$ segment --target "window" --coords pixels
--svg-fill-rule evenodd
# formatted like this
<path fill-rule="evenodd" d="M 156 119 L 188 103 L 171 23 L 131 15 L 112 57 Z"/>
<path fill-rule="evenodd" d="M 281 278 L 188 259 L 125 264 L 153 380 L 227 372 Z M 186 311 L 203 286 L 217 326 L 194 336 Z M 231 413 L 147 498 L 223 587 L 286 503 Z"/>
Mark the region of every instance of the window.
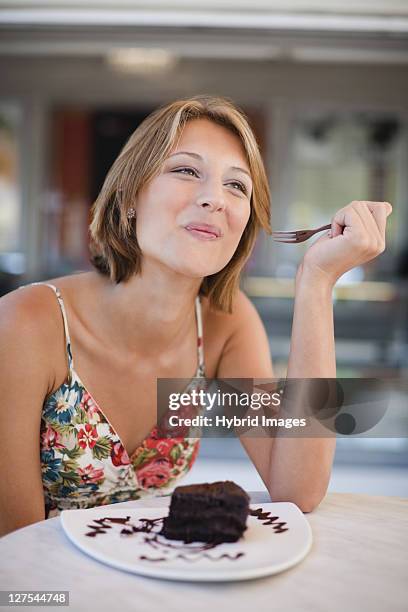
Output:
<path fill-rule="evenodd" d="M 18 105 L 0 102 L 0 271 L 12 274 L 20 274 L 24 268 L 24 259 L 20 251 L 21 203 L 20 151 L 20 135 L 22 119 L 22 112 Z"/>

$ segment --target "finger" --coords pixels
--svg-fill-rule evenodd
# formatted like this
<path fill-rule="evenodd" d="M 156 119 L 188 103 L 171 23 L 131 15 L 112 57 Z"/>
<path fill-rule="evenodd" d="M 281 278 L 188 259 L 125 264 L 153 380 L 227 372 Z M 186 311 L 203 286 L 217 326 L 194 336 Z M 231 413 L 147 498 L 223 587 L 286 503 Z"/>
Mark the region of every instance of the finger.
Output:
<path fill-rule="evenodd" d="M 375 220 L 380 232 L 381 239 L 385 240 L 386 221 L 387 217 L 391 214 L 392 210 L 391 204 L 387 202 L 375 202 L 367 201 L 366 204 L 372 215 Z"/>
<path fill-rule="evenodd" d="M 331 230 L 333 238 L 340 235 L 345 232 L 349 231 L 353 228 L 361 232 L 365 232 L 365 225 L 355 209 L 350 205 L 349 205 L 337 211 L 332 219 L 331 223 L 332 225 Z"/>
<path fill-rule="evenodd" d="M 368 239 L 375 242 L 379 248 L 381 246 L 384 240 L 383 236 L 376 220 L 374 217 L 374 214 L 368 206 L 368 202 L 364 201 L 358 201 L 351 204 L 356 211 L 360 216 L 365 226 Z"/>

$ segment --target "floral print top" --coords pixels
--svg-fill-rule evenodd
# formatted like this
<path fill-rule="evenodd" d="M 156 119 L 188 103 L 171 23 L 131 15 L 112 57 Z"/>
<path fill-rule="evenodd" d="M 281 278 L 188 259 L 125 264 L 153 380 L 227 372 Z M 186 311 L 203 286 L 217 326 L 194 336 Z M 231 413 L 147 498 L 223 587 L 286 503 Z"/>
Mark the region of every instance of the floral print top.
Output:
<path fill-rule="evenodd" d="M 57 516 L 63 509 L 85 508 L 137 499 L 147 496 L 170 493 L 192 466 L 197 456 L 200 439 L 186 436 L 198 430 L 180 430 L 177 437 L 163 437 L 163 430 L 156 425 L 130 458 L 118 434 L 83 384 L 74 367 L 66 312 L 60 291 L 53 285 L 46 283 L 30 283 L 34 285 L 45 285 L 53 289 L 60 305 L 64 326 L 70 378 L 45 399 L 42 412 L 40 454 L 46 518 Z M 196 297 L 196 316 L 198 331 L 198 367 L 195 377 L 184 391 L 194 388 L 204 388 L 205 373 L 203 352 L 201 307 L 200 298 Z"/>

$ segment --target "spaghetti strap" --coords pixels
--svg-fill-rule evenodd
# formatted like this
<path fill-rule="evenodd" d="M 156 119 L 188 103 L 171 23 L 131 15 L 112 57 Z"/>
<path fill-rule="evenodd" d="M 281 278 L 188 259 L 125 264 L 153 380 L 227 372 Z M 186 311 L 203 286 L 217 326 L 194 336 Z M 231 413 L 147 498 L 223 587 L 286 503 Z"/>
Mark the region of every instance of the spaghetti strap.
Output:
<path fill-rule="evenodd" d="M 55 293 L 61 310 L 63 321 L 65 337 L 67 355 L 69 368 L 70 380 L 72 379 L 72 372 L 74 368 L 74 365 L 71 348 L 71 343 L 66 312 L 65 307 L 62 296 L 58 288 L 54 285 L 50 283 L 42 282 L 34 282 L 29 285 L 44 285 L 50 287 Z"/>
<path fill-rule="evenodd" d="M 196 308 L 197 330 L 197 339 L 198 361 L 198 367 L 196 377 L 205 377 L 204 349 L 203 344 L 203 333 L 202 316 L 202 312 L 200 296 L 198 295 L 195 302 Z"/>

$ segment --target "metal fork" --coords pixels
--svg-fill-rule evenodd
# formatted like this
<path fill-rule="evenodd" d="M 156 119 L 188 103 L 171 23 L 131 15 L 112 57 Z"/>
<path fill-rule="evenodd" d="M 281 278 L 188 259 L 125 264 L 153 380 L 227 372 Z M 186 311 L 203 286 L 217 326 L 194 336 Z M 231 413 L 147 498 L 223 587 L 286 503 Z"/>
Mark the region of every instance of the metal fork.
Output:
<path fill-rule="evenodd" d="M 328 224 L 323 226 L 316 229 L 307 230 L 285 231 L 276 231 L 272 232 L 272 239 L 278 242 L 293 243 L 299 243 L 304 241 L 308 239 L 315 234 L 321 231 L 330 229 L 332 224 Z"/>

